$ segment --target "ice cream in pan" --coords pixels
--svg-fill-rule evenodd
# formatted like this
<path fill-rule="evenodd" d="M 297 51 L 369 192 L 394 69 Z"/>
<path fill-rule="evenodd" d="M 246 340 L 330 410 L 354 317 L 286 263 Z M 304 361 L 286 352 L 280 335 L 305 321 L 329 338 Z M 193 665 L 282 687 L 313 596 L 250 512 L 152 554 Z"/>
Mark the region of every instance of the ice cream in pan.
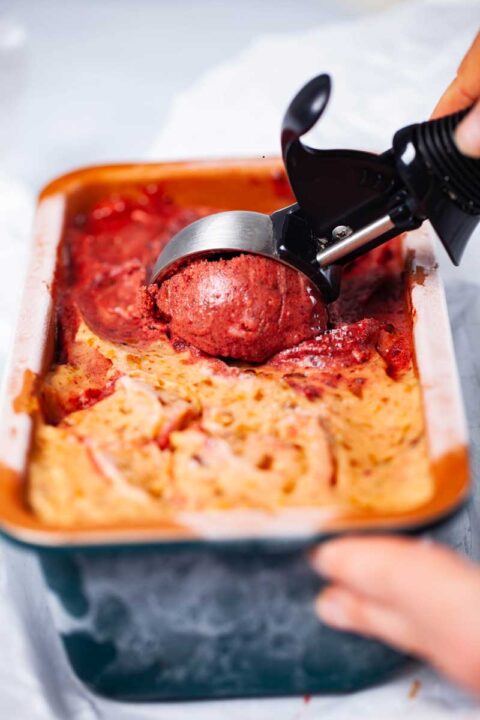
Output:
<path fill-rule="evenodd" d="M 480 161 L 463 156 L 454 145 L 453 132 L 465 111 L 441 119 L 403 128 L 394 135 L 392 148 L 381 155 L 349 150 L 316 150 L 304 145 L 300 139 L 319 119 L 328 103 L 331 85 L 329 75 L 320 75 L 304 86 L 291 103 L 284 117 L 281 140 L 285 166 L 297 203 L 269 215 L 238 211 L 203 218 L 178 233 L 159 256 L 152 274 L 152 282 L 163 284 L 157 296 L 158 308 L 168 316 L 175 332 L 208 353 L 253 361 L 264 360 L 278 350 L 315 335 L 325 327 L 326 313 L 323 305 L 339 297 L 342 265 L 403 231 L 414 229 L 429 218 L 453 261 L 458 264 L 466 244 L 480 218 Z M 231 253 L 248 255 L 227 259 Z"/>
<path fill-rule="evenodd" d="M 236 263 L 254 260 L 263 285 L 262 299 L 273 298 L 273 314 L 279 316 L 278 286 L 291 288 L 307 339 L 300 340 L 288 333 L 299 329 L 283 320 L 284 338 L 290 346 L 278 351 L 259 342 L 255 347 L 272 355 L 265 361 L 238 361 L 201 350 L 199 337 L 184 340 L 178 333 L 160 287 L 146 284 L 149 266 L 179 228 L 210 213 L 213 209 L 179 204 L 159 185 L 104 190 L 101 199 L 67 222 L 56 280 L 57 336 L 56 351 L 48 371 L 37 387 L 39 404 L 29 465 L 28 501 L 42 522 L 71 528 L 133 522 L 165 522 L 189 511 L 255 509 L 270 513 L 290 508 L 357 507 L 401 512 L 428 501 L 433 491 L 423 420 L 420 389 L 413 362 L 410 319 L 405 298 L 402 245 L 396 239 L 351 263 L 346 269 L 341 297 L 330 305 L 328 329 L 321 311 L 310 327 L 312 303 L 301 274 L 272 260 L 242 254 L 227 261 L 229 283 Z M 269 173 L 261 173 L 271 207 L 281 203 Z M 225 354 L 225 327 L 218 323 L 219 334 L 213 338 Z M 188 318 L 188 293 L 182 308 L 179 317 Z M 277 344 L 280 332 L 269 333 Z M 217 261 L 207 261 L 215 273 Z M 172 303 L 175 287 L 170 286 Z"/>
<path fill-rule="evenodd" d="M 405 512 L 429 501 L 433 488 L 402 273 L 404 266 L 400 240 L 383 241 L 429 218 L 456 263 L 478 219 L 478 164 L 461 157 L 450 140 L 458 116 L 411 127 L 396 134 L 392 150 L 379 156 L 353 151 L 317 151 L 304 147 L 299 138 L 322 113 L 329 93 L 329 79 L 321 75 L 300 92 L 288 110 L 282 136 L 285 166 L 297 204 L 269 214 L 245 211 L 214 212 L 215 208 L 177 203 L 159 185 L 113 190 L 66 224 L 56 281 L 58 331 L 55 360 L 37 388 L 39 405 L 29 465 L 28 501 L 43 522 L 69 527 L 125 522 L 159 522 L 184 512 L 249 508 L 272 511 L 290 507 L 362 507 L 367 512 Z M 453 172 L 464 162 L 463 173 Z"/>

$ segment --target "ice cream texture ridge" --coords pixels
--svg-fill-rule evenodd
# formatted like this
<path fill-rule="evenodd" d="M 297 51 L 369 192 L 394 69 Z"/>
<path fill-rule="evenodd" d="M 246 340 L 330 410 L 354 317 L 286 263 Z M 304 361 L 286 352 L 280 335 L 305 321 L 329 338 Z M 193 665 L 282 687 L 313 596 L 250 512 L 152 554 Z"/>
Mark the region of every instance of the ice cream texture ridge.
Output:
<path fill-rule="evenodd" d="M 327 311 L 316 290 L 296 271 L 266 258 L 244 255 L 195 261 L 158 287 L 148 284 L 149 272 L 162 248 L 176 232 L 198 218 L 228 207 L 186 207 L 171 200 L 159 185 L 133 186 L 121 194 L 109 193 L 73 218 L 65 228 L 56 280 L 57 340 L 55 358 L 40 384 L 28 478 L 28 503 L 44 522 L 62 526 L 93 526 L 105 523 L 166 520 L 186 511 L 252 508 L 271 512 L 291 507 L 363 507 L 373 511 L 404 512 L 428 502 L 433 492 L 418 379 L 414 367 L 410 320 L 406 303 L 400 240 L 394 240 L 354 262 L 346 269 L 342 295 Z"/>

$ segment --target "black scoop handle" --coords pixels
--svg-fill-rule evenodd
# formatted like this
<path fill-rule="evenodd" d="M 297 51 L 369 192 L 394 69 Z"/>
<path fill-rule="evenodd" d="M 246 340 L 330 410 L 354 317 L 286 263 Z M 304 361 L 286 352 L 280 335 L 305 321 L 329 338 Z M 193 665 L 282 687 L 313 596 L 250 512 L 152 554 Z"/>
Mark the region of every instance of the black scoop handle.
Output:
<path fill-rule="evenodd" d="M 418 205 L 417 211 L 430 220 L 452 261 L 458 266 L 468 241 L 480 219 L 480 159 L 471 158 L 460 152 L 455 141 L 455 130 L 460 122 L 471 109 L 466 109 L 441 118 L 410 126 L 397 132 L 393 140 L 393 149 L 399 174 Z"/>
<path fill-rule="evenodd" d="M 454 135 L 457 126 L 469 109 L 445 117 L 405 127 L 395 134 L 391 148 L 380 155 L 351 149 L 317 149 L 305 145 L 301 139 L 319 120 L 327 107 L 331 92 L 331 78 L 324 73 L 309 81 L 292 100 L 284 116 L 281 136 L 282 152 L 289 181 L 299 206 L 316 237 L 330 243 L 333 229 L 341 225 L 357 230 L 387 215 L 395 219 L 398 232 L 418 227 L 426 218 L 430 220 L 453 262 L 458 265 L 468 241 L 480 219 L 480 160 L 464 156 L 456 146 Z M 389 239 L 383 235 L 378 242 Z"/>

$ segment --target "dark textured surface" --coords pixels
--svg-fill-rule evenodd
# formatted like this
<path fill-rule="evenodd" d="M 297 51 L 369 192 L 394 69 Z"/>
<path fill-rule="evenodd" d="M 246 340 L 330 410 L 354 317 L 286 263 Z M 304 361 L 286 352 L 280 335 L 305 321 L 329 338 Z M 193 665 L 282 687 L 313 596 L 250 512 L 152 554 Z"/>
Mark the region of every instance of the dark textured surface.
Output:
<path fill-rule="evenodd" d="M 62 610 L 57 607 L 57 618 L 71 664 L 81 679 L 97 692 L 122 699 L 174 699 L 283 694 L 351 690 L 377 682 L 403 662 L 402 656 L 377 642 L 334 631 L 322 625 L 313 613 L 313 601 L 321 586 L 318 576 L 311 571 L 303 551 L 259 552 L 232 550 L 163 551 L 156 550 L 45 555 L 42 564 L 48 583 L 61 600 Z M 68 575 L 70 584 L 58 581 Z"/>

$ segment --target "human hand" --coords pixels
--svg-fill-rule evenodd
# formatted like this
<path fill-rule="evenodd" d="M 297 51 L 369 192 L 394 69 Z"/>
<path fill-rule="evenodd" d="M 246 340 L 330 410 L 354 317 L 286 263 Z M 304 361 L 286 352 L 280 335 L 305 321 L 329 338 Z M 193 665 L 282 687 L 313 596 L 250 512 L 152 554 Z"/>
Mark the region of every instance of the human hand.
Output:
<path fill-rule="evenodd" d="M 457 75 L 442 96 L 434 110 L 432 116 L 434 118 L 455 112 L 475 103 L 473 108 L 459 125 L 456 131 L 456 140 L 458 148 L 466 155 L 480 159 L 480 33 L 478 33 L 457 71 Z"/>
<path fill-rule="evenodd" d="M 332 584 L 320 594 L 316 606 L 319 615 L 325 623 L 341 630 L 347 630 L 377 638 L 428 661 L 455 681 L 472 691 L 480 694 L 480 569 L 461 556 L 439 545 L 416 539 L 387 537 L 354 537 L 329 541 L 317 548 L 311 555 L 312 566 Z"/>

